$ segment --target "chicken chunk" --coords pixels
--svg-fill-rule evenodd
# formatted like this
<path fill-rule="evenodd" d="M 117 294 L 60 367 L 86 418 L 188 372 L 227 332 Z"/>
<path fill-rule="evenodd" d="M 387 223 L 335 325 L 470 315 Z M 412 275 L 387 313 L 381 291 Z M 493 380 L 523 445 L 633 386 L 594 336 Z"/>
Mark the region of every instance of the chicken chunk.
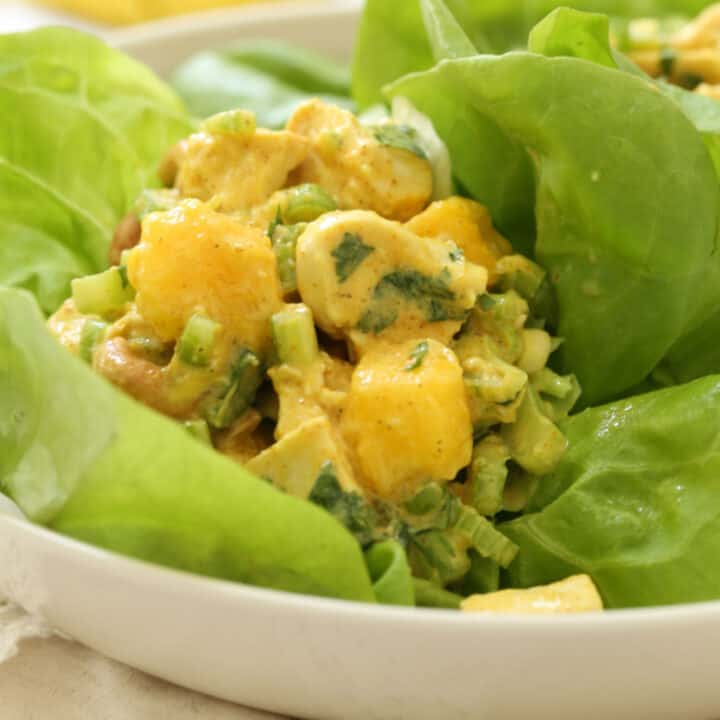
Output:
<path fill-rule="evenodd" d="M 411 338 L 431 337 L 447 343 L 459 329 L 468 310 L 474 306 L 477 295 L 485 291 L 487 273 L 484 268 L 466 262 L 454 244 L 417 236 L 398 223 L 387 220 L 369 211 L 330 212 L 309 225 L 298 240 L 296 258 L 297 284 L 302 299 L 312 310 L 317 324 L 331 336 L 350 339 L 359 355 L 375 340 L 399 342 Z"/>
<path fill-rule="evenodd" d="M 497 278 L 494 266 L 502 256 L 512 252 L 511 244 L 494 229 L 487 207 L 472 200 L 455 196 L 450 198 L 432 203 L 429 207 L 409 221 L 406 225 L 409 230 L 422 237 L 435 238 L 456 244 L 463 252 L 466 259 L 487 269 L 488 273 L 488 282 L 491 286 Z"/>
<path fill-rule="evenodd" d="M 460 469 L 469 464 L 472 452 L 472 431 L 461 366 L 452 351 L 432 339 L 376 347 L 364 356 L 354 372 L 345 412 L 341 422 L 341 431 L 349 448 L 358 477 L 364 486 L 381 497 L 396 500 L 405 498 L 423 484 L 431 481 L 446 482 L 453 479 Z"/>
<path fill-rule="evenodd" d="M 187 201 L 169 212 L 151 214 L 144 220 L 141 243 L 128 255 L 128 274 L 130 282 L 137 292 L 136 301 L 138 310 L 160 340 L 170 341 L 178 338 L 189 318 L 199 310 L 222 326 L 224 336 L 236 343 L 245 345 L 261 353 L 270 345 L 270 317 L 281 307 L 281 289 L 277 275 L 275 257 L 268 240 L 259 229 L 252 228 L 229 216 L 212 211 L 208 206 L 197 201 Z"/>
<path fill-rule="evenodd" d="M 216 209 L 226 212 L 245 210 L 262 203 L 286 184 L 289 173 L 305 159 L 309 148 L 308 140 L 295 133 L 284 131 L 276 132 L 260 129 L 250 135 L 197 133 L 186 140 L 176 179 L 176 186 L 184 197 L 212 200 Z"/>
<path fill-rule="evenodd" d="M 319 100 L 311 100 L 297 109 L 288 122 L 286 129 L 309 139 L 310 149 L 304 161 L 291 175 L 289 184 L 314 183 L 326 189 L 338 202 L 339 207 L 344 209 L 357 208 L 372 210 L 387 218 L 404 221 L 421 211 L 431 199 L 433 188 L 432 168 L 427 160 L 408 150 L 381 143 L 373 129 L 363 126 L 352 113 L 336 106 L 326 104 Z"/>

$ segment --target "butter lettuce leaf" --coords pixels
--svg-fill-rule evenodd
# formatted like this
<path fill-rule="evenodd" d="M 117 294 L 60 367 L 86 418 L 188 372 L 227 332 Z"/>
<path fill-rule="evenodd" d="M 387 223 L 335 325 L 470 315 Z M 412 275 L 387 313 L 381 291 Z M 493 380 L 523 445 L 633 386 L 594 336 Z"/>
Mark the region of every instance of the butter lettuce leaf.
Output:
<path fill-rule="evenodd" d="M 179 97 L 148 69 L 93 37 L 70 29 L 46 28 L 34 31 L 0 36 L 0 247 L 0 284 L 24 287 L 34 292 L 45 312 L 53 311 L 68 294 L 70 278 L 100 270 L 107 264 L 107 251 L 115 224 L 128 209 L 142 188 L 156 183 L 155 166 L 170 146 L 192 129 Z"/>
<path fill-rule="evenodd" d="M 199 574 L 288 591 L 373 602 L 374 595 L 361 550 L 352 536 L 323 509 L 285 494 L 189 436 L 182 427 L 126 397 L 60 346 L 44 327 L 44 318 L 29 292 L 0 287 L 0 490 L 14 500 L 29 518 L 69 536 L 117 552 Z"/>
<path fill-rule="evenodd" d="M 720 376 L 710 376 L 696 381 L 584 411 L 562 424 L 570 447 L 556 470 L 542 481 L 533 502 L 535 511 L 499 527 L 521 548 L 505 579 L 510 585 L 523 587 L 550 582 L 579 571 L 591 574 L 608 607 L 615 608 L 712 600 L 720 598 L 720 568 L 716 560 L 720 551 L 720 434 Z"/>
<path fill-rule="evenodd" d="M 644 78 L 678 106 L 701 135 L 720 179 L 720 103 L 713 99 L 667 83 L 662 80 L 652 80 L 620 53 L 610 48 L 609 27 L 607 16 L 585 13 L 567 8 L 559 8 L 540 22 L 530 34 L 529 46 L 532 51 L 550 56 L 574 57 L 617 68 Z M 720 371 L 720 348 L 715 340 L 720 330 L 720 253 L 714 252 L 708 260 L 708 267 L 714 275 L 695 291 L 701 298 L 700 307 L 694 317 L 688 318 L 686 330 L 668 351 L 654 377 L 662 379 L 664 384 L 687 381 Z"/>
<path fill-rule="evenodd" d="M 254 111 L 260 126 L 274 128 L 282 127 L 299 104 L 315 96 L 352 110 L 355 104 L 350 100 L 350 69 L 332 58 L 281 42 L 266 40 L 249 40 L 224 49 L 205 51 L 194 55 L 179 66 L 173 73 L 172 84 L 186 103 L 190 112 L 200 118 L 220 112 L 240 108 Z"/>
<path fill-rule="evenodd" d="M 643 380 L 694 322 L 716 290 L 711 282 L 715 275 L 716 237 L 720 207 L 714 165 L 700 134 L 678 105 L 644 78 L 577 58 L 551 57 L 517 52 L 498 57 L 482 56 L 444 61 L 432 70 L 404 78 L 387 88 L 389 94 L 407 95 L 436 122 L 442 109 L 428 112 L 437 88 L 466 106 L 465 116 L 475 112 L 525 149 L 533 158 L 536 174 L 535 216 L 538 227 L 534 254 L 545 269 L 558 299 L 557 333 L 566 340 L 556 354 L 561 369 L 578 375 L 586 406 L 617 397 Z M 496 154 L 494 165 L 502 169 L 503 147 L 486 145 L 489 133 L 458 132 L 458 122 L 445 133 L 454 163 L 463 145 Z M 415 96 L 428 97 L 425 108 Z"/>

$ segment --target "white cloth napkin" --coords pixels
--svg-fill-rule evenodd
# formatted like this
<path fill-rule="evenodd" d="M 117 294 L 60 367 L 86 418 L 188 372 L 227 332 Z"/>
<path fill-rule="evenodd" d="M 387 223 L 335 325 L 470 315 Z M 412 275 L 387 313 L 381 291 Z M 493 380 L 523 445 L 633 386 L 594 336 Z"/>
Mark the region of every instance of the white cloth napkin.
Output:
<path fill-rule="evenodd" d="M 282 720 L 281 716 L 268 714 L 211 698 L 170 684 L 108 659 L 72 641 L 54 634 L 45 623 L 0 600 L 0 717 L 6 720 Z"/>

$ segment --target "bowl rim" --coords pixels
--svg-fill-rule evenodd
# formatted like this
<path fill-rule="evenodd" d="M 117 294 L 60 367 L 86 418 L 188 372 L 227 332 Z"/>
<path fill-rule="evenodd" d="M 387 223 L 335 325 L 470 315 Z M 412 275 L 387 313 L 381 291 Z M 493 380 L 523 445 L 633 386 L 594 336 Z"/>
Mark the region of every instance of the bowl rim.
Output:
<path fill-rule="evenodd" d="M 221 32 L 231 26 L 240 26 L 251 29 L 255 26 L 270 23 L 277 19 L 278 11 L 283 13 L 283 21 L 322 19 L 328 20 L 358 17 L 364 0 L 277 0 L 269 3 L 268 0 L 234 7 L 223 7 L 172 16 L 149 21 L 131 27 L 107 30 L 103 35 L 108 42 L 115 47 L 131 54 L 135 47 L 144 47 L 149 43 L 161 41 L 171 38 L 176 41 L 186 36 L 196 36 L 201 28 L 206 33 Z"/>
<path fill-rule="evenodd" d="M 226 601 L 258 602 L 275 610 L 325 615 L 329 612 L 347 619 L 376 621 L 382 620 L 394 623 L 424 624 L 429 620 L 443 627 L 492 627 L 505 630 L 516 628 L 523 632 L 534 630 L 542 633 L 577 632 L 578 627 L 622 630 L 631 626 L 637 630 L 639 625 L 656 627 L 659 622 L 720 622 L 720 600 L 681 604 L 617 609 L 561 615 L 533 615 L 461 612 L 452 609 L 394 606 L 323 597 L 253 586 L 245 583 L 210 577 L 153 563 L 94 546 L 18 517 L 0 513 L 0 534 L 3 524 L 7 524 L 12 532 L 24 534 L 32 543 L 51 547 L 54 553 L 71 554 L 73 561 L 80 561 L 106 573 L 111 566 L 115 575 L 121 574 L 149 587 L 161 587 L 168 591 L 177 590 L 184 593 L 209 594 Z"/>

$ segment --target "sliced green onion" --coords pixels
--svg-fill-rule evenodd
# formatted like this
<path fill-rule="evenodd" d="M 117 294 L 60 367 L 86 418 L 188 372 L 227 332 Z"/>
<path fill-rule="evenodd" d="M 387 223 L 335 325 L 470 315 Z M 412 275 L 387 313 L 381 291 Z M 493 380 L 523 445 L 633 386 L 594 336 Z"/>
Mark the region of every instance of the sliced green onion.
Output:
<path fill-rule="evenodd" d="M 125 304 L 133 299 L 134 291 L 128 282 L 126 273 L 119 267 L 113 267 L 101 273 L 74 279 L 71 284 L 72 290 L 72 296 L 76 309 L 83 314 L 92 314 L 104 316 L 121 310 Z"/>
<path fill-rule="evenodd" d="M 184 426 L 190 435 L 208 446 L 212 446 L 212 442 L 209 428 L 207 422 L 202 419 L 195 419 L 195 420 L 184 421 Z"/>
<path fill-rule="evenodd" d="M 318 343 L 311 310 L 305 304 L 287 305 L 286 309 L 272 316 L 272 333 L 278 357 L 280 363 L 304 367 L 314 362 L 318 355 Z"/>
<path fill-rule="evenodd" d="M 246 348 L 241 348 L 237 353 L 231 368 L 228 379 L 218 387 L 211 397 L 210 402 L 206 405 L 205 416 L 210 426 L 220 429 L 229 427 L 237 418 L 251 406 L 263 378 L 262 364 L 259 357 L 251 350 Z"/>
<path fill-rule="evenodd" d="M 297 290 L 296 269 L 296 249 L 298 239 L 306 227 L 306 223 L 299 223 L 294 225 L 278 225 L 273 229 L 272 240 L 273 250 L 275 254 L 278 274 L 283 289 L 286 294 Z"/>
<path fill-rule="evenodd" d="M 203 367 L 209 364 L 216 338 L 221 326 L 216 322 L 201 314 L 196 313 L 188 320 L 178 343 L 178 355 L 181 361 L 191 366 Z"/>
<path fill-rule="evenodd" d="M 283 215 L 285 224 L 292 224 L 300 222 L 311 222 L 320 216 L 337 208 L 335 201 L 323 188 L 315 184 L 303 184 L 290 189 L 288 195 Z"/>
<path fill-rule="evenodd" d="M 81 332 L 78 347 L 78 353 L 80 358 L 86 362 L 91 363 L 95 348 L 104 337 L 109 325 L 106 321 L 90 318 L 84 322 Z"/>
<path fill-rule="evenodd" d="M 202 123 L 200 128 L 203 132 L 211 134 L 229 134 L 247 138 L 251 137 L 256 132 L 256 118 L 253 112 L 245 110 L 231 110 L 216 114 L 208 118 Z"/>

